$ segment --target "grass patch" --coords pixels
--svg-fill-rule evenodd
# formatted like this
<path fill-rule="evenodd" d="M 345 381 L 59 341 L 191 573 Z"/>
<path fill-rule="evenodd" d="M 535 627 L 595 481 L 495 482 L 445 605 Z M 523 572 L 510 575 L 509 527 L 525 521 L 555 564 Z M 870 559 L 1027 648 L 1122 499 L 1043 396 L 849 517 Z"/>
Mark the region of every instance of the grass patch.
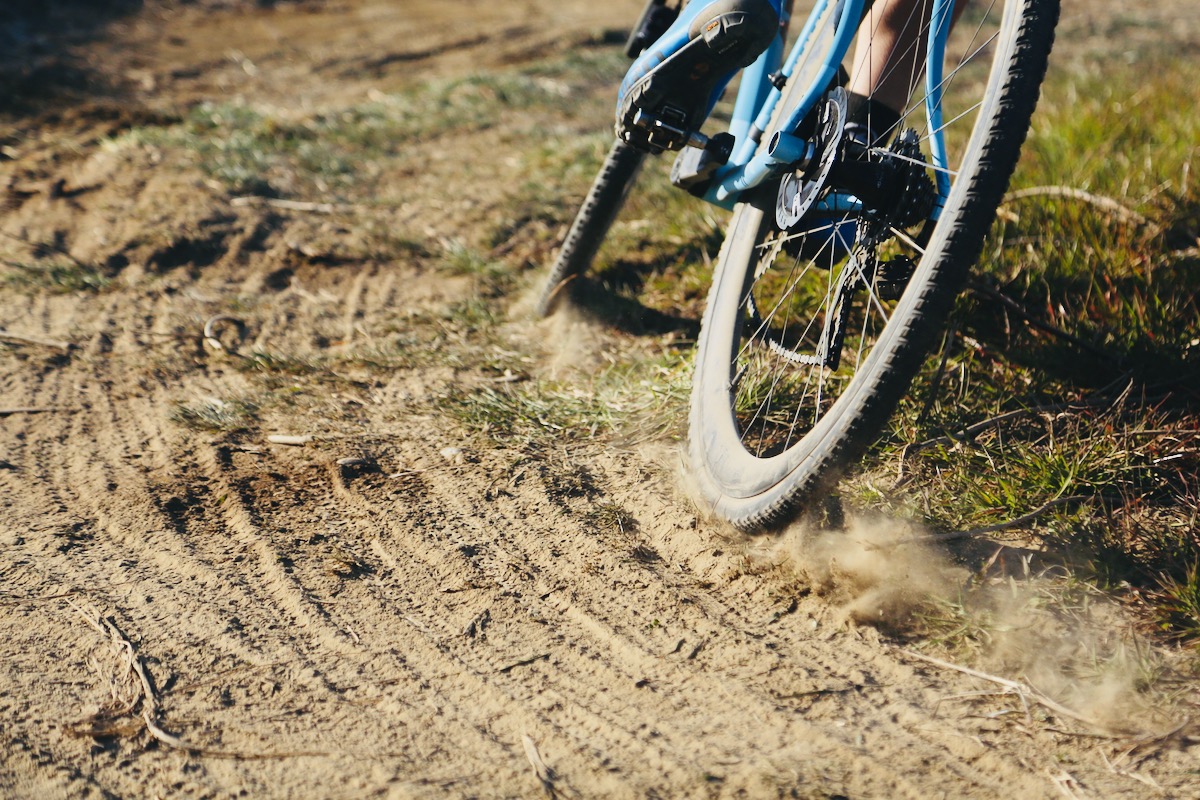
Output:
<path fill-rule="evenodd" d="M 449 274 L 467 276 L 477 279 L 477 288 L 493 293 L 498 294 L 511 287 L 513 275 L 509 265 L 465 244 L 460 240 L 452 240 L 445 244 L 443 256 L 440 263 L 441 268 Z"/>
<path fill-rule="evenodd" d="M 170 414 L 170 419 L 188 429 L 200 431 L 233 433 L 248 430 L 256 423 L 260 405 L 247 399 L 241 398 L 227 399 L 207 398 L 193 403 L 179 403 Z"/>
<path fill-rule="evenodd" d="M 286 109 L 248 105 L 236 102 L 202 103 L 193 108 L 179 125 L 135 127 L 110 143 L 114 147 L 149 145 L 186 151 L 204 173 L 225 185 L 231 193 L 277 197 L 297 195 L 356 193 L 372 186 L 387 162 L 404 161 L 413 143 L 437 139 L 449 133 L 491 129 L 518 112 L 529 122 L 516 126 L 520 131 L 536 131 L 547 110 L 570 108 L 578 94 L 611 81 L 615 65 L 610 51 L 589 50 L 519 69 L 477 74 L 453 80 L 435 81 L 402 93 L 383 95 L 345 108 L 305 115 Z"/>
<path fill-rule="evenodd" d="M 637 527 L 637 521 L 633 514 L 619 504 L 606 500 L 592 504 L 588 511 L 583 516 L 584 522 L 589 526 L 601 532 L 623 534 L 636 531 Z M 638 552 L 645 557 L 638 559 L 648 563 L 658 559 L 648 555 L 654 552 L 648 547 L 643 545 L 635 548 L 635 559 Z"/>
<path fill-rule="evenodd" d="M 441 411 L 457 421 L 470 433 L 502 445 L 546 447 L 556 444 L 590 441 L 609 441 L 618 436 L 628 440 L 682 437 L 685 424 L 690 362 L 686 355 L 670 349 L 656 357 L 622 360 L 591 378 L 580 376 L 574 381 L 529 380 L 451 391 L 437 403 Z"/>
<path fill-rule="evenodd" d="M 378 343 L 344 350 L 310 352 L 301 354 L 259 349 L 250 352 L 232 362 L 240 372 L 263 376 L 266 388 L 275 389 L 299 382 L 305 384 L 353 385 L 379 374 L 386 374 L 420 365 L 432 363 L 438 360 L 439 344 L 413 330 Z"/>
<path fill-rule="evenodd" d="M 1195 640 L 1200 638 L 1200 563 L 1194 561 L 1183 569 L 1180 575 L 1165 575 L 1161 581 L 1156 608 L 1160 624 L 1163 630 L 1182 638 Z"/>
<path fill-rule="evenodd" d="M 102 270 L 89 265 L 67 260 L 50 260 L 35 262 L 4 261 L 3 265 L 7 268 L 0 280 L 6 286 L 23 291 L 45 291 L 55 294 L 66 294 L 80 292 L 99 292 L 109 287 L 113 279 Z"/>

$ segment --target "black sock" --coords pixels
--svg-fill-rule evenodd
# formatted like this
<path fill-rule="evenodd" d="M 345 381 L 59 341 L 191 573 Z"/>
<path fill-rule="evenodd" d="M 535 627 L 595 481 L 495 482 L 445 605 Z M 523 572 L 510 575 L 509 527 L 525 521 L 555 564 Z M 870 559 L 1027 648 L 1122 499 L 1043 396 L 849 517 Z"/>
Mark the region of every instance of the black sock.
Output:
<path fill-rule="evenodd" d="M 851 135 L 856 135 L 865 144 L 871 147 L 881 146 L 893 135 L 901 119 L 901 114 L 884 104 L 866 96 L 851 92 L 848 96 L 847 123 L 846 131 Z"/>

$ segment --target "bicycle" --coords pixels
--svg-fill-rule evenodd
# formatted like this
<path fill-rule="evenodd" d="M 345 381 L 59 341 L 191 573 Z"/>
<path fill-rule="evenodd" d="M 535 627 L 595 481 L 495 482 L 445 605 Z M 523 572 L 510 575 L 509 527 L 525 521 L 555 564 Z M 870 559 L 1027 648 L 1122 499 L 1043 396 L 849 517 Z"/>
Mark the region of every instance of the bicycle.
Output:
<path fill-rule="evenodd" d="M 917 374 L 979 254 L 1029 128 L 1058 18 L 1058 0 L 1002 0 L 969 4 L 952 26 L 955 0 L 926 0 L 913 20 L 926 44 L 922 89 L 913 93 L 889 139 L 861 144 L 845 138 L 847 54 L 871 3 L 860 0 L 815 0 L 798 35 L 787 45 L 793 2 L 784 0 L 778 36 L 742 74 L 728 133 L 704 136 L 676 117 L 639 119 L 644 149 L 680 151 L 671 178 L 676 185 L 733 213 L 717 262 L 696 348 L 688 434 L 689 462 L 701 491 L 715 513 L 746 531 L 772 527 L 829 490 L 880 433 Z M 591 263 L 644 163 L 646 152 L 617 139 L 579 210 L 542 290 L 539 311 L 550 315 Z M 634 58 L 665 31 L 681 8 L 651 0 L 626 48 Z"/>

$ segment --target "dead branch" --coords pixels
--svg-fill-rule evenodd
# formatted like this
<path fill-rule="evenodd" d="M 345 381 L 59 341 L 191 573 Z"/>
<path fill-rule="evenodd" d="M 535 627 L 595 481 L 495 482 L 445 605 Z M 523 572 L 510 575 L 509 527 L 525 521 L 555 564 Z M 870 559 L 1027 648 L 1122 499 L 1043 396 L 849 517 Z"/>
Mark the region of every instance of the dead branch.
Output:
<path fill-rule="evenodd" d="M 283 210 L 325 214 L 331 214 L 341 212 L 354 212 L 360 210 L 359 206 L 348 204 L 337 204 L 333 203 L 300 201 L 252 196 L 244 196 L 231 199 L 231 204 L 235 207 L 258 206 L 266 206 Z"/>
<path fill-rule="evenodd" d="M 979 281 L 969 280 L 967 286 L 969 290 L 986 298 L 1000 303 L 1033 327 L 1062 340 L 1067 342 L 1100 358 L 1109 359 L 1113 357 L 1104 350 L 1038 318 L 1026 309 L 1019 303 L 998 290 Z"/>
<path fill-rule="evenodd" d="M 1107 727 L 1097 721 L 1063 705 L 1036 689 L 1026 684 L 962 666 L 910 650 L 900 649 L 901 654 L 926 662 L 944 669 L 955 671 L 1005 687 L 1009 692 L 1024 700 L 1029 699 L 1061 716 L 1070 718 L 1093 728 L 1103 728 Z"/>
<path fill-rule="evenodd" d="M 1049 185 L 1028 188 L 1007 193 L 1001 201 L 1001 206 L 1020 200 L 1035 197 L 1050 197 L 1074 200 L 1084 202 L 1129 222 L 1155 229 L 1159 227 L 1144 215 L 1108 197 L 1099 195 L 1077 188 L 1058 185 Z"/>

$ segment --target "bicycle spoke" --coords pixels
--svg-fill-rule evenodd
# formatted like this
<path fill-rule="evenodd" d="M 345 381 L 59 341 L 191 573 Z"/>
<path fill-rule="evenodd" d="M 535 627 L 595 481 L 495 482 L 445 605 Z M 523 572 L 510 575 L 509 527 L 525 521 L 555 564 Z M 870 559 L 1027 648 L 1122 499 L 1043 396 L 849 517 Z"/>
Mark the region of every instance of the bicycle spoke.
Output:
<path fill-rule="evenodd" d="M 925 253 L 925 249 L 920 245 L 905 232 L 893 226 L 889 226 L 889 230 L 892 234 L 914 250 L 922 257 Z"/>

